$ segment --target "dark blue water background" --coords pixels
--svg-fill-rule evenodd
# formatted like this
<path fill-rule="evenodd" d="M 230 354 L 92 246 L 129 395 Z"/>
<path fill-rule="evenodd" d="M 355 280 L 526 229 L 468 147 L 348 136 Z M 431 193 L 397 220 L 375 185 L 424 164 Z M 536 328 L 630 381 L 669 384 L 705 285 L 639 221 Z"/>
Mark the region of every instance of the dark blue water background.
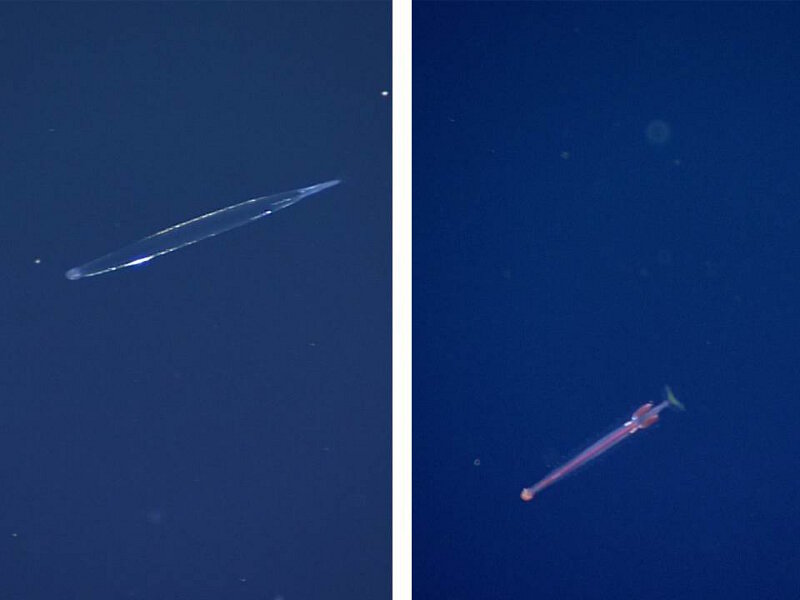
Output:
<path fill-rule="evenodd" d="M 794 599 L 800 589 L 800 481 L 798 473 L 800 294 L 800 77 L 800 8 L 797 4 L 655 3 L 419 4 L 414 6 L 414 598 L 702 599 Z M 664 412 L 661 422 L 526 504 L 517 495 L 566 458 L 625 420 L 643 402 L 656 399 L 667 382 L 687 405 L 687 413 Z"/>
<path fill-rule="evenodd" d="M 386 598 L 390 580 L 390 95 L 389 4 L 184 3 L 114 4 L 7 4 L 0 7 L 0 231 L 4 273 L 0 304 L 0 599 L 138 598 L 161 599 Z M 345 183 L 256 223 L 153 261 L 146 266 L 74 282 L 65 279 L 64 271 L 164 227 L 248 198 L 315 184 L 336 177 Z"/>

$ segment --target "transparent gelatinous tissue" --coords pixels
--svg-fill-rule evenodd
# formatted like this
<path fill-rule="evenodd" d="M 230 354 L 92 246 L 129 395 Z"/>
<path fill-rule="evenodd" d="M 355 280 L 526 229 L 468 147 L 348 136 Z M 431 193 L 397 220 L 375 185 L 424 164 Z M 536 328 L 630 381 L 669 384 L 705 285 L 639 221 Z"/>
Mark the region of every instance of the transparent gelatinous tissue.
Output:
<path fill-rule="evenodd" d="M 174 225 L 115 251 L 76 267 L 69 269 L 65 274 L 67 279 L 74 280 L 97 275 L 148 262 L 154 258 L 241 226 L 288 207 L 309 196 L 339 184 L 339 179 L 277 194 L 255 198 L 199 216 L 187 221 Z"/>

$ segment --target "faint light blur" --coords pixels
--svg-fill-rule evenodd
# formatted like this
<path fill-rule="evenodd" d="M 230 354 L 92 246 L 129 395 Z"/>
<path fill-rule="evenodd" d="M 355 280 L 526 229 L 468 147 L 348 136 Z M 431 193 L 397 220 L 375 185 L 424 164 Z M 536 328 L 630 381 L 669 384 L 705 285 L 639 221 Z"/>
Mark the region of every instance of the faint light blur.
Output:
<path fill-rule="evenodd" d="M 662 120 L 652 120 L 647 126 L 645 130 L 646 140 L 653 145 L 663 145 L 669 142 L 671 135 L 671 128 L 669 124 Z"/>

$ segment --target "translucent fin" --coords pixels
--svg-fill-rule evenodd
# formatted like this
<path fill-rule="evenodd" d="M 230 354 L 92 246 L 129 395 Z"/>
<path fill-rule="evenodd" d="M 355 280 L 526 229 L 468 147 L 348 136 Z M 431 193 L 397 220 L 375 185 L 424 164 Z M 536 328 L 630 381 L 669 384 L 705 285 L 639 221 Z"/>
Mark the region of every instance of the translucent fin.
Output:
<path fill-rule="evenodd" d="M 658 414 L 654 414 L 649 416 L 642 422 L 641 427 L 642 429 L 647 428 L 652 425 L 659 420 L 659 418 Z"/>
<path fill-rule="evenodd" d="M 653 403 L 646 403 L 639 408 L 634 412 L 632 416 L 632 420 L 638 420 L 649 412 L 653 407 Z"/>
<path fill-rule="evenodd" d="M 667 384 L 664 388 L 664 393 L 666 401 L 673 407 L 681 411 L 686 411 L 685 407 L 675 396 L 670 387 Z"/>

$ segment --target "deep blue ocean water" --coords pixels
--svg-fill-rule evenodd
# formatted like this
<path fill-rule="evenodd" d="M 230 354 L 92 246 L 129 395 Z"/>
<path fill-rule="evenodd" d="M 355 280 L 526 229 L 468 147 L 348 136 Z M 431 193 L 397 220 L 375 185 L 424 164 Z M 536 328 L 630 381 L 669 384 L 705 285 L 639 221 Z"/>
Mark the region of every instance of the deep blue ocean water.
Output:
<path fill-rule="evenodd" d="M 4 270 L 0 302 L 0 600 L 95 598 L 204 599 L 387 598 L 390 587 L 390 195 L 390 68 L 390 5 L 385 3 L 139 3 L 107 4 L 5 4 L 0 7 L 0 191 L 0 231 Z M 175 223 L 251 198 L 335 179 L 344 183 L 277 214 L 142 266 L 79 281 L 67 281 L 64 271 Z"/>
<path fill-rule="evenodd" d="M 413 585 L 416 599 L 556 598 L 561 599 L 792 599 L 800 597 L 800 480 L 797 475 L 800 380 L 800 212 L 799 5 L 787 3 L 417 3 L 414 7 L 414 242 Z M 623 421 L 644 401 L 658 401 L 663 384 L 671 384 L 688 411 L 663 413 L 661 421 L 525 504 L 518 492 Z"/>

